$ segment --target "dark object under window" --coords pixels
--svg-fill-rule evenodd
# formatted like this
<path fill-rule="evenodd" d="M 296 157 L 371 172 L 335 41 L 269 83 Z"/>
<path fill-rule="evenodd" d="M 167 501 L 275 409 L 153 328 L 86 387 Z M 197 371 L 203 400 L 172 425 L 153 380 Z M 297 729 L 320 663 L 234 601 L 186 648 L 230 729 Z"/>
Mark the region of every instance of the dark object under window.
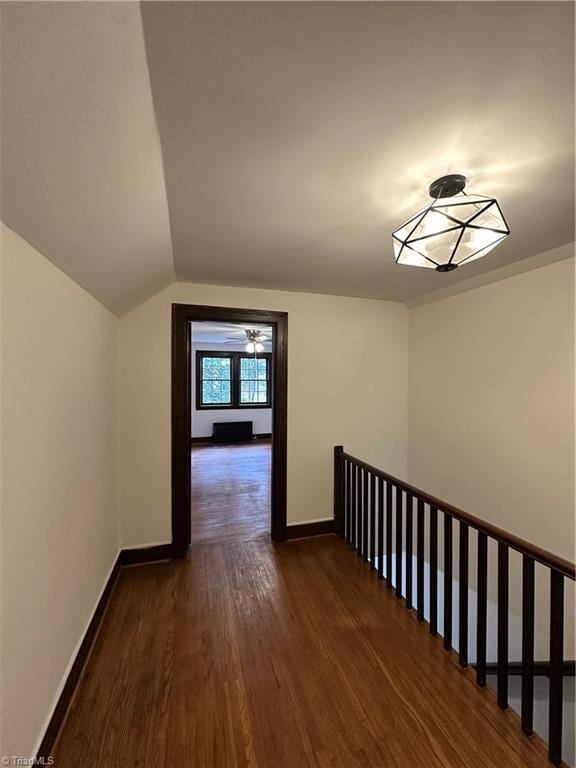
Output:
<path fill-rule="evenodd" d="M 240 352 L 222 352 L 196 351 L 196 408 L 218 410 L 234 408 L 271 408 L 271 354 L 266 353 L 255 356 Z"/>

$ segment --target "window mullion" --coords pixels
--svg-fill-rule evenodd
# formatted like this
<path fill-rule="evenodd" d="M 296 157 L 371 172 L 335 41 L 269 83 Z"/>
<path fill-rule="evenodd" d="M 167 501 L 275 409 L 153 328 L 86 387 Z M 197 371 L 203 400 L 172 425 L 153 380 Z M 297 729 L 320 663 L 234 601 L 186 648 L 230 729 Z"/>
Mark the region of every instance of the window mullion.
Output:
<path fill-rule="evenodd" d="M 232 401 L 234 406 L 238 408 L 240 397 L 239 395 L 240 391 L 240 353 L 236 352 L 233 355 L 233 363 L 231 367 L 232 377 Z"/>

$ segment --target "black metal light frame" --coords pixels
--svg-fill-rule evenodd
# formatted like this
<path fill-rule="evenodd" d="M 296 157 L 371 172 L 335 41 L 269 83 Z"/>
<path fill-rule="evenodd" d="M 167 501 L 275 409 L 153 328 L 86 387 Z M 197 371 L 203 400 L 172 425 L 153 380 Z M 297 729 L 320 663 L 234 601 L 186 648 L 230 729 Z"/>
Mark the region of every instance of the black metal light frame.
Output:
<path fill-rule="evenodd" d="M 449 272 L 478 256 L 483 250 L 490 251 L 511 233 L 497 200 L 493 198 L 475 195 L 476 199 L 472 201 L 468 199 L 464 190 L 466 179 L 462 174 L 451 174 L 435 180 L 429 187 L 429 193 L 433 200 L 425 209 L 416 214 L 395 231 L 392 236 L 394 241 L 400 244 L 400 248 L 394 260 L 399 263 L 404 249 L 410 250 L 420 258 L 430 262 L 430 266 L 440 272 Z M 425 240 L 429 240 L 456 230 L 460 231 L 448 262 L 440 264 L 410 245 Z M 500 238 L 468 255 L 459 261 L 457 257 L 458 250 L 464 234 L 467 229 L 489 231 L 501 234 Z M 452 222 L 454 226 L 448 226 L 442 230 L 415 238 L 411 241 L 411 236 L 430 211 L 434 212 L 445 217 L 448 223 Z M 492 207 L 496 207 L 503 222 L 503 228 L 473 225 L 474 220 Z M 471 204 L 477 204 L 482 206 L 477 212 L 466 221 L 462 221 L 443 210 Z M 460 193 L 464 195 L 453 202 L 445 202 L 441 207 L 435 208 L 436 201 L 440 199 L 445 200 Z M 398 236 L 397 232 L 413 224 L 407 236 L 403 237 Z"/>

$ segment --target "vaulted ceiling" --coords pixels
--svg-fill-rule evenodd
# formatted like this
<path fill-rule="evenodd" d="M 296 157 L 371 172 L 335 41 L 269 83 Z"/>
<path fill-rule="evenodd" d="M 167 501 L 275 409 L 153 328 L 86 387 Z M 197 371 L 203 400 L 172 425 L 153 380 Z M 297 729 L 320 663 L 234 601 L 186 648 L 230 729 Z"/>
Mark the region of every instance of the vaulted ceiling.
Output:
<path fill-rule="evenodd" d="M 574 240 L 574 5 L 562 2 L 276 3 L 211 2 L 80 3 L 7 2 L 2 4 L 2 220 L 115 312 L 122 313 L 174 280 L 319 292 L 405 301 Z M 447 275 L 394 265 L 390 234 L 408 215 L 426 203 L 428 182 L 449 171 L 466 174 L 470 190 L 498 196 L 513 235 L 487 257 Z"/>
<path fill-rule="evenodd" d="M 134 3 L 62 2 L 2 3 L 1 62 L 1 185 L 2 220 L 70 276 L 117 313 L 129 308 L 174 280 L 174 270 L 163 166 L 149 80 L 139 5 Z"/>

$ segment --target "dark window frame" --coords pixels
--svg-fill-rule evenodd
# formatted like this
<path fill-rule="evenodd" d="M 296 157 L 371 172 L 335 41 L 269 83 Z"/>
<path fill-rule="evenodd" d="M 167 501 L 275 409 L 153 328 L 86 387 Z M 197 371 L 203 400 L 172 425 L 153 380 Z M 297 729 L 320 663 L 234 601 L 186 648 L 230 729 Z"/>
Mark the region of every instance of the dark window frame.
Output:
<path fill-rule="evenodd" d="M 222 410 L 229 409 L 234 407 L 234 378 L 234 361 L 232 352 L 224 352 L 218 351 L 196 351 L 196 410 Z M 202 404 L 203 383 L 202 372 L 202 360 L 207 357 L 210 358 L 227 358 L 231 360 L 230 373 L 230 378 L 231 402 L 224 404 Z"/>
<path fill-rule="evenodd" d="M 196 410 L 200 411 L 215 410 L 226 410 L 259 409 L 264 408 L 269 410 L 272 406 L 272 353 L 260 353 L 255 357 L 267 360 L 266 403 L 241 403 L 240 398 L 240 371 L 242 359 L 253 359 L 254 355 L 245 352 L 233 351 L 228 352 L 222 351 L 196 350 L 196 365 Z M 207 357 L 214 357 L 229 358 L 231 362 L 231 402 L 223 404 L 202 403 L 203 382 L 202 373 L 202 360 Z"/>

